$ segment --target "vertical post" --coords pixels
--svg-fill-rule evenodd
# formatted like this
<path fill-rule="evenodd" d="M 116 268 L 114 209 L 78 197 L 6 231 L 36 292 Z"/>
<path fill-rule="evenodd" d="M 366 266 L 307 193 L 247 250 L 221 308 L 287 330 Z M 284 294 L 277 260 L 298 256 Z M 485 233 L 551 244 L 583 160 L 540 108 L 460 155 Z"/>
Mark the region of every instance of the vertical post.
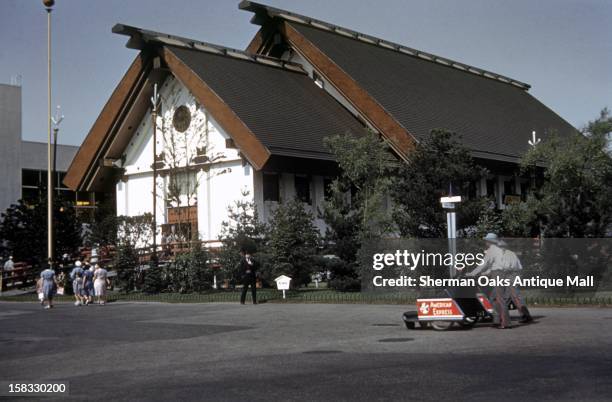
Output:
<path fill-rule="evenodd" d="M 46 5 L 48 30 L 47 28 L 48 72 L 48 116 L 47 123 L 48 127 L 47 172 L 47 214 L 48 236 L 48 260 L 52 262 L 54 257 L 53 230 L 53 192 L 52 161 L 52 149 L 51 106 L 51 26 L 51 21 L 52 3 L 48 3 L 51 5 Z"/>
<path fill-rule="evenodd" d="M 157 262 L 157 246 L 156 241 L 157 221 L 156 217 L 157 197 L 156 185 L 157 173 L 157 166 L 156 162 L 157 154 L 157 145 L 156 147 L 157 139 L 156 129 L 157 123 L 157 108 L 159 97 L 157 90 L 157 84 L 154 84 L 154 88 L 153 95 L 151 99 L 152 105 L 152 113 L 153 135 L 153 166 L 152 164 L 153 172 L 153 252 L 152 257 L 154 258 L 154 262 Z"/>
<path fill-rule="evenodd" d="M 448 249 L 451 256 L 451 265 L 449 269 L 450 275 L 451 278 L 455 276 L 455 268 L 456 240 L 456 212 L 452 211 L 453 212 L 447 212 L 447 227 Z"/>

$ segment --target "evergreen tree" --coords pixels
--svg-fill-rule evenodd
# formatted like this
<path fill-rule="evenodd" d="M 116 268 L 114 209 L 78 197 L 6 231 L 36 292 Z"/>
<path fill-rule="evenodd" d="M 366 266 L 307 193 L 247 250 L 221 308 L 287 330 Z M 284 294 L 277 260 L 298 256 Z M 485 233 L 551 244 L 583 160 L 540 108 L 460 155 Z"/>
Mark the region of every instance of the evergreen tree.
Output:
<path fill-rule="evenodd" d="M 418 143 L 409 156 L 409 161 L 402 165 L 394 187 L 393 198 L 395 205 L 394 215 L 400 232 L 403 236 L 414 237 L 437 238 L 446 236 L 446 214 L 440 203 L 440 198 L 449 194 L 450 185 L 455 195 L 467 195 L 470 184 L 483 176 L 484 171 L 475 164 L 468 149 L 462 145 L 454 134 L 444 130 L 432 130 L 430 136 Z M 464 227 L 476 224 L 477 214 L 473 213 L 478 208 L 472 208 L 472 203 L 482 203 L 477 199 L 460 203 L 457 215 L 461 218 L 460 225 Z"/>
<path fill-rule="evenodd" d="M 219 255 L 219 261 L 222 272 L 227 280 L 233 283 L 239 278 L 239 274 L 236 269 L 240 260 L 240 252 L 242 248 L 247 248 L 253 253 L 264 248 L 262 246 L 265 241 L 266 230 L 266 225 L 260 221 L 258 212 L 253 201 L 247 201 L 249 194 L 248 192 L 243 192 L 243 199 L 235 201 L 234 204 L 228 207 L 228 220 L 222 222 L 220 238 L 222 245 Z"/>
<path fill-rule="evenodd" d="M 309 283 L 317 252 L 319 241 L 319 231 L 313 224 L 314 215 L 306 210 L 300 200 L 295 199 L 286 203 L 280 204 L 275 210 L 270 222 L 269 241 L 270 254 L 274 275 L 286 275 L 292 278 L 292 285 L 299 286 Z"/>
<path fill-rule="evenodd" d="M 327 227 L 325 237 L 328 251 L 339 258 L 330 262 L 328 267 L 332 275 L 331 286 L 339 290 L 354 290 L 360 288 L 359 273 L 357 261 L 359 252 L 364 242 L 394 231 L 394 226 L 388 205 L 388 197 L 393 178 L 399 165 L 386 144 L 374 132 L 366 131 L 363 136 L 356 137 L 347 135 L 330 137 L 326 141 L 326 145 L 334 155 L 339 167 L 339 175 L 326 190 L 328 195 L 321 213 Z"/>

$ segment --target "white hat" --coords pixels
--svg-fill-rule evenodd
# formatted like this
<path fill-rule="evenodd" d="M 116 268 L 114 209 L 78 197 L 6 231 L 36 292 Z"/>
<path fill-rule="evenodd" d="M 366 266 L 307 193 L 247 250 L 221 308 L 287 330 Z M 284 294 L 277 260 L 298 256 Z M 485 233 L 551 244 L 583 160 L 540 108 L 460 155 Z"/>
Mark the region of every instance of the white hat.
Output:
<path fill-rule="evenodd" d="M 497 234 L 493 233 L 487 233 L 485 237 L 482 239 L 484 240 L 491 243 L 498 244 L 498 238 Z"/>
<path fill-rule="evenodd" d="M 76 268 L 77 267 L 80 267 L 82 265 L 81 261 L 77 260 L 75 263 Z"/>

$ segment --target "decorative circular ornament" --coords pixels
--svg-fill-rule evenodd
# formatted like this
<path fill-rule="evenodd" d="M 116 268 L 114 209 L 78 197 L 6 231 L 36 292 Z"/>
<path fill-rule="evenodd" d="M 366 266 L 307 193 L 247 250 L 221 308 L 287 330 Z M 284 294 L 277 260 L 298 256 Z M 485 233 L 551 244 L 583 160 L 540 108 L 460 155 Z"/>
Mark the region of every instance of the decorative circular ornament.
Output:
<path fill-rule="evenodd" d="M 182 105 L 176 108 L 174 113 L 172 122 L 175 129 L 179 132 L 185 132 L 189 128 L 191 121 L 191 114 L 189 109 L 186 105 Z"/>

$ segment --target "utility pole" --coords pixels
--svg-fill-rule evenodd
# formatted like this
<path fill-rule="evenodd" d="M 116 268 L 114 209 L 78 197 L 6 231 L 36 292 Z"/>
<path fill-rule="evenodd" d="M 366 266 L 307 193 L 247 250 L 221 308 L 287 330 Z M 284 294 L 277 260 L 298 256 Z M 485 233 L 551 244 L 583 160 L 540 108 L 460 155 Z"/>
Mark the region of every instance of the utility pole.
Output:
<path fill-rule="evenodd" d="M 43 5 L 45 6 L 47 13 L 47 39 L 48 61 L 47 65 L 48 71 L 48 117 L 47 121 L 48 125 L 48 144 L 47 179 L 47 201 L 48 249 L 47 255 L 49 264 L 53 263 L 54 256 L 53 215 L 53 194 L 52 149 L 52 131 L 51 126 L 52 122 L 51 111 L 51 35 L 51 16 L 52 8 L 54 5 L 54 0 L 43 0 Z"/>

